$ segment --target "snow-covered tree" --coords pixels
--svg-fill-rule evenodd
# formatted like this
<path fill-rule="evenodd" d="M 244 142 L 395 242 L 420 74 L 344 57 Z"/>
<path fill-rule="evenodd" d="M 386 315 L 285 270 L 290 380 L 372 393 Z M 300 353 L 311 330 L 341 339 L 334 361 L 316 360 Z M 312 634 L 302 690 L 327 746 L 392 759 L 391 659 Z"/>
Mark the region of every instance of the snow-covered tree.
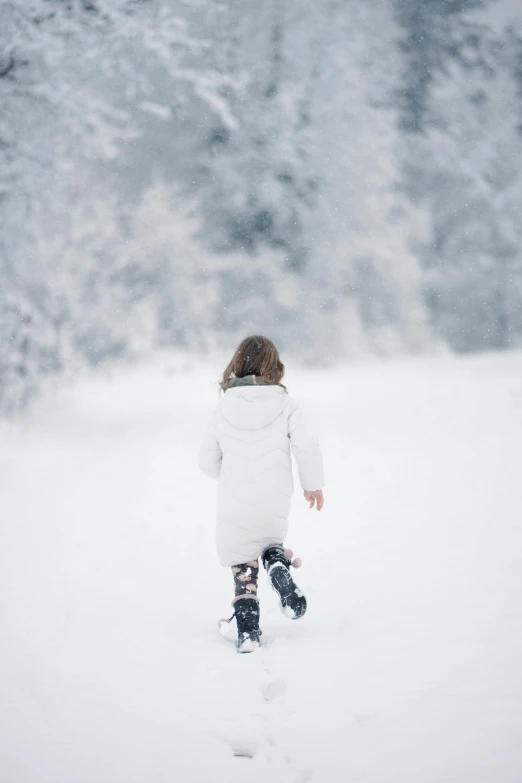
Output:
<path fill-rule="evenodd" d="M 394 0 L 395 15 L 402 30 L 399 43 L 404 58 L 403 77 L 397 90 L 401 128 L 408 133 L 421 133 L 429 122 L 427 115 L 431 88 L 434 78 L 445 71 L 447 61 L 459 57 L 463 42 L 462 33 L 462 18 L 466 13 L 486 6 L 495 0 Z"/>
<path fill-rule="evenodd" d="M 208 233 L 216 249 L 251 255 L 260 282 L 264 276 L 257 260 L 270 254 L 284 289 L 293 288 L 294 316 L 288 320 L 283 309 L 275 315 L 281 337 L 309 352 L 315 343 L 323 356 L 373 348 L 422 345 L 427 339 L 422 306 L 418 299 L 418 266 L 408 247 L 408 234 L 415 224 L 407 202 L 397 196 L 395 150 L 398 139 L 393 101 L 393 80 L 399 76 L 401 64 L 395 44 L 397 33 L 389 0 L 379 0 L 370 11 L 357 3 L 327 2 L 301 6 L 275 0 L 261 6 L 251 3 L 243 17 L 239 16 L 237 2 L 223 2 L 217 15 L 222 44 L 216 51 L 216 64 L 230 75 L 230 83 L 242 86 L 226 93 L 233 123 L 209 129 L 201 194 Z M 240 277 L 231 269 L 232 290 L 245 296 Z M 346 326 L 359 322 L 359 331 Z M 287 272 L 293 273 L 286 288 Z M 362 342 L 359 334 L 368 330 Z"/>
<path fill-rule="evenodd" d="M 423 133 L 410 138 L 405 156 L 410 192 L 417 204 L 427 212 L 430 224 L 429 241 L 419 250 L 425 266 L 423 285 L 436 331 L 458 350 L 506 348 L 520 340 L 522 273 L 520 249 L 522 224 L 520 217 L 522 204 L 522 137 L 520 130 L 518 87 L 514 75 L 516 45 L 513 33 L 498 37 L 485 28 L 463 18 L 452 30 L 458 45 L 439 70 L 433 73 L 425 109 Z"/>
<path fill-rule="evenodd" d="M 64 341 L 57 332 L 69 334 L 67 356 L 75 343 L 80 355 L 96 361 L 127 349 L 129 336 L 114 316 L 113 302 L 122 296 L 123 284 L 113 268 L 121 252 L 121 219 L 141 197 L 135 182 L 131 198 L 125 186 L 136 166 L 131 153 L 150 132 L 146 117 L 186 116 L 196 95 L 206 110 L 220 110 L 220 79 L 193 64 L 209 44 L 190 33 L 187 9 L 167 2 L 137 3 L 132 0 L 112 0 L 102 3 L 79 0 L 1 0 L 0 7 L 0 226 L 1 311 L 7 337 L 0 346 L 3 389 L 12 387 L 8 368 L 22 367 L 22 374 L 35 375 L 22 348 L 33 328 L 30 342 L 34 355 L 52 355 L 52 360 L 36 361 L 43 374 L 63 365 Z M 156 85 L 168 83 L 169 107 L 157 102 Z M 59 318 L 43 302 L 59 302 Z M 39 321 L 49 318 L 45 329 Z"/>

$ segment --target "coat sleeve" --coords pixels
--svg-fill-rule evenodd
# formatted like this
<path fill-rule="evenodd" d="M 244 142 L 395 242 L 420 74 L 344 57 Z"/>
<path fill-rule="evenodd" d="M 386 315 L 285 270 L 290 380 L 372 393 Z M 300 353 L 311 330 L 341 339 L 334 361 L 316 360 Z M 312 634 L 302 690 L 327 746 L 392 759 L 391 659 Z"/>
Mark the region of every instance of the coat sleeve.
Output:
<path fill-rule="evenodd" d="M 324 486 L 323 458 L 318 439 L 309 431 L 302 411 L 298 403 L 294 403 L 292 412 L 289 417 L 289 423 L 288 436 L 290 440 L 292 451 L 296 460 L 301 485 L 304 491 L 316 491 Z"/>
<path fill-rule="evenodd" d="M 200 469 L 208 476 L 212 478 L 219 479 L 221 471 L 222 457 L 222 452 L 216 436 L 215 416 L 213 416 L 207 427 L 205 435 L 200 448 L 198 461 Z"/>

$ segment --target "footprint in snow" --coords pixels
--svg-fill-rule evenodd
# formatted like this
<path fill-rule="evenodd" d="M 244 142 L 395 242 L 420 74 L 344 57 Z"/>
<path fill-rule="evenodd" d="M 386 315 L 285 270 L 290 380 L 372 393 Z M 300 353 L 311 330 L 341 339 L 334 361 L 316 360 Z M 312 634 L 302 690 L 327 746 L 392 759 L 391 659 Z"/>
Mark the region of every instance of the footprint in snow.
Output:
<path fill-rule="evenodd" d="M 252 738 L 237 738 L 239 739 L 227 741 L 227 743 L 231 749 L 234 757 L 241 758 L 254 758 L 257 751 L 257 742 Z"/>
<path fill-rule="evenodd" d="M 271 702 L 284 694 L 286 690 L 286 683 L 282 680 L 274 680 L 266 684 L 262 689 L 263 697 L 266 702 Z"/>

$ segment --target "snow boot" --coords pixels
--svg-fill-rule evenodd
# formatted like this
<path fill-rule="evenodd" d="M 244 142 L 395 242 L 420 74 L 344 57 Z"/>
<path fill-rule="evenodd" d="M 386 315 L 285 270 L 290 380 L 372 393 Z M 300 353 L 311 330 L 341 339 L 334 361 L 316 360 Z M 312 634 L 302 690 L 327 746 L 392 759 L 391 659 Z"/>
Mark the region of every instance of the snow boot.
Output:
<path fill-rule="evenodd" d="M 259 603 L 256 598 L 247 596 L 236 599 L 234 603 L 235 615 L 238 633 L 237 646 L 238 653 L 248 653 L 252 652 L 259 647 L 261 632 L 259 628 L 259 622 L 260 614 Z"/>
<path fill-rule="evenodd" d="M 262 561 L 268 575 L 269 581 L 274 591 L 278 593 L 280 599 L 279 604 L 284 615 L 290 619 L 298 619 L 305 614 L 307 607 L 306 599 L 301 591 L 294 582 L 290 573 L 291 559 L 292 555 L 291 550 L 285 550 L 280 546 L 271 546 L 262 554 Z M 299 560 L 293 560 L 296 567 L 301 564 Z"/>

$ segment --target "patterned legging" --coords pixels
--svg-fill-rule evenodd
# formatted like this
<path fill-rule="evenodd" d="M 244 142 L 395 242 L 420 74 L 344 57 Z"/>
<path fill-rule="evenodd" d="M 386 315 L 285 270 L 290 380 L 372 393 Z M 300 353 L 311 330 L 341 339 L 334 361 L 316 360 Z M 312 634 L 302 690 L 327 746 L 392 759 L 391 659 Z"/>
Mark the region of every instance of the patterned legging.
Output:
<path fill-rule="evenodd" d="M 235 598 L 247 595 L 250 596 L 257 596 L 257 591 L 259 568 L 258 560 L 238 565 L 232 567 L 232 571 L 234 579 L 235 589 Z"/>

